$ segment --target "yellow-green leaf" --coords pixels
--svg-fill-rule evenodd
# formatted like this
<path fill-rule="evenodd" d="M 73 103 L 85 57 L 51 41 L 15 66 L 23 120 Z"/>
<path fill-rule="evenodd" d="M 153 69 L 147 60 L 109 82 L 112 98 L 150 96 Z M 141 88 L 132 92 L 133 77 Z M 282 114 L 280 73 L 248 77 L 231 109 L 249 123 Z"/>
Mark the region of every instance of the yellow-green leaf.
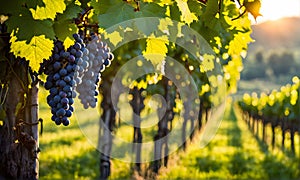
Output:
<path fill-rule="evenodd" d="M 179 9 L 181 13 L 181 21 L 183 21 L 187 23 L 189 26 L 194 20 L 197 21 L 198 19 L 195 14 L 191 12 L 189 8 L 186 0 L 175 0 Z"/>
<path fill-rule="evenodd" d="M 161 63 L 165 58 L 168 51 L 167 44 L 168 44 L 168 40 L 164 37 L 156 38 L 152 36 L 146 40 L 146 49 L 147 50 L 143 51 L 143 54 L 147 60 L 150 60 L 154 66 L 155 66 Z"/>
<path fill-rule="evenodd" d="M 169 18 L 163 18 L 165 19 L 160 19 L 160 22 L 158 26 L 158 29 L 167 34 L 169 34 L 169 26 L 173 26 L 173 21 Z"/>
<path fill-rule="evenodd" d="M 212 55 L 205 54 L 203 57 L 203 61 L 202 64 L 205 72 L 210 71 L 214 69 L 214 61 L 215 57 Z"/>
<path fill-rule="evenodd" d="M 52 40 L 48 39 L 43 35 L 38 36 L 34 36 L 31 40 L 29 44 L 26 43 L 26 41 L 18 41 L 16 37 L 12 33 L 11 40 L 11 52 L 16 56 L 20 56 L 18 57 L 24 58 L 29 61 L 30 68 L 34 71 L 38 71 L 41 63 L 43 62 L 43 59 L 47 59 L 51 56 L 53 47 L 54 47 L 53 42 Z"/>
<path fill-rule="evenodd" d="M 109 33 L 105 33 L 104 35 L 105 39 L 109 39 L 111 43 L 115 46 L 122 41 L 122 38 L 119 32 L 118 31 L 114 31 L 114 32 L 107 34 Z"/>
<path fill-rule="evenodd" d="M 72 45 L 74 44 L 74 39 L 73 41 L 70 37 L 66 37 L 63 43 L 63 44 L 65 48 L 66 49 L 67 49 Z"/>
<path fill-rule="evenodd" d="M 66 9 L 66 5 L 64 1 L 65 0 L 43 0 L 45 6 L 42 7 L 38 6 L 37 5 L 36 9 L 31 8 L 30 10 L 32 14 L 33 18 L 37 20 L 50 19 L 54 20 L 56 16 L 57 13 L 64 13 L 62 12 Z"/>
<path fill-rule="evenodd" d="M 228 52 L 228 54 L 234 56 L 236 55 L 240 55 L 241 52 L 243 52 L 243 50 L 246 50 L 249 42 L 253 42 L 253 41 L 250 35 L 251 35 L 251 32 L 243 32 L 245 33 L 238 32 L 235 36 L 233 40 L 229 43 Z"/>

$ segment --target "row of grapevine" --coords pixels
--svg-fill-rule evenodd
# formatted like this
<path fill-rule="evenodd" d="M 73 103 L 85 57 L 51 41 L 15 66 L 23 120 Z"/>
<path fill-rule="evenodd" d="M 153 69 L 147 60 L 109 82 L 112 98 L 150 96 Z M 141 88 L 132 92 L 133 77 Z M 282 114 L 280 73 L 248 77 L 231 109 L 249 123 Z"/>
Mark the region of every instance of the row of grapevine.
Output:
<path fill-rule="evenodd" d="M 275 135 L 276 137 L 275 128 L 280 127 L 282 131 L 282 146 L 284 149 L 285 137 L 286 132 L 290 132 L 291 140 L 291 148 L 293 153 L 295 153 L 295 146 L 294 137 L 295 133 L 300 132 L 300 100 L 299 96 L 300 90 L 300 82 L 299 78 L 295 76 L 292 80 L 292 83 L 281 87 L 280 90 L 273 90 L 270 94 L 262 93 L 258 96 L 256 93 L 248 94 L 244 94 L 243 99 L 238 102 L 240 108 L 243 114 L 243 118 L 248 124 L 251 129 L 254 130 L 256 122 L 256 126 L 258 129 L 258 123 L 261 122 L 263 126 L 262 130 L 263 134 L 262 139 L 265 140 L 266 132 L 266 126 L 270 123 L 272 130 L 272 145 L 274 148 L 275 142 Z"/>

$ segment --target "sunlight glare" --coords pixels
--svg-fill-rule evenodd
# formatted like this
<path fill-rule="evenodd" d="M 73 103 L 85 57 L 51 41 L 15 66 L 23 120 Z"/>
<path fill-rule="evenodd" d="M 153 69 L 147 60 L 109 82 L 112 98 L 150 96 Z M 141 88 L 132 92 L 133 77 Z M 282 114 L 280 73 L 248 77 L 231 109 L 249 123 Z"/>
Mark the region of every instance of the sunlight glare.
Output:
<path fill-rule="evenodd" d="M 286 1 L 280 0 L 261 0 L 262 4 L 261 10 L 261 14 L 264 15 L 257 18 L 257 23 L 269 20 L 277 20 L 281 18 L 286 17 L 300 16 L 300 1 L 298 0 L 284 0 Z"/>

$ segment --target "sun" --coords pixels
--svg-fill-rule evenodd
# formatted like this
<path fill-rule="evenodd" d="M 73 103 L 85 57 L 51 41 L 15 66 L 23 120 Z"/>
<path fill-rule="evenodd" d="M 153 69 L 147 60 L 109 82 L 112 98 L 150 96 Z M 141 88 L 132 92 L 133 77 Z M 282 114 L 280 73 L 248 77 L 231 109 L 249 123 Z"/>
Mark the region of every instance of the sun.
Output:
<path fill-rule="evenodd" d="M 261 8 L 261 12 L 262 16 L 257 19 L 259 23 L 260 22 L 270 20 L 276 20 L 285 17 L 300 16 L 300 1 L 298 0 L 261 0 L 262 5 Z"/>

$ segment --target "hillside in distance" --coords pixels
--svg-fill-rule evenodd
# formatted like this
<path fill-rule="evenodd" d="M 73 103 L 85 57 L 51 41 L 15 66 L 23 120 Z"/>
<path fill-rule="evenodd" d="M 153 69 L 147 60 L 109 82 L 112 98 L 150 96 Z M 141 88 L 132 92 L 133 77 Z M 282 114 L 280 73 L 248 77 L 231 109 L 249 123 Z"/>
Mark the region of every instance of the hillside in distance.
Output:
<path fill-rule="evenodd" d="M 257 50 L 258 48 L 266 50 L 276 49 L 280 48 L 281 49 L 286 48 L 284 49 L 289 49 L 291 50 L 297 48 L 299 49 L 300 45 L 300 18 L 298 17 L 291 17 L 287 18 L 283 18 L 275 21 L 268 21 L 260 24 L 254 25 L 252 26 L 253 30 L 252 37 L 255 41 L 254 43 L 250 44 L 249 48 L 249 52 Z"/>

